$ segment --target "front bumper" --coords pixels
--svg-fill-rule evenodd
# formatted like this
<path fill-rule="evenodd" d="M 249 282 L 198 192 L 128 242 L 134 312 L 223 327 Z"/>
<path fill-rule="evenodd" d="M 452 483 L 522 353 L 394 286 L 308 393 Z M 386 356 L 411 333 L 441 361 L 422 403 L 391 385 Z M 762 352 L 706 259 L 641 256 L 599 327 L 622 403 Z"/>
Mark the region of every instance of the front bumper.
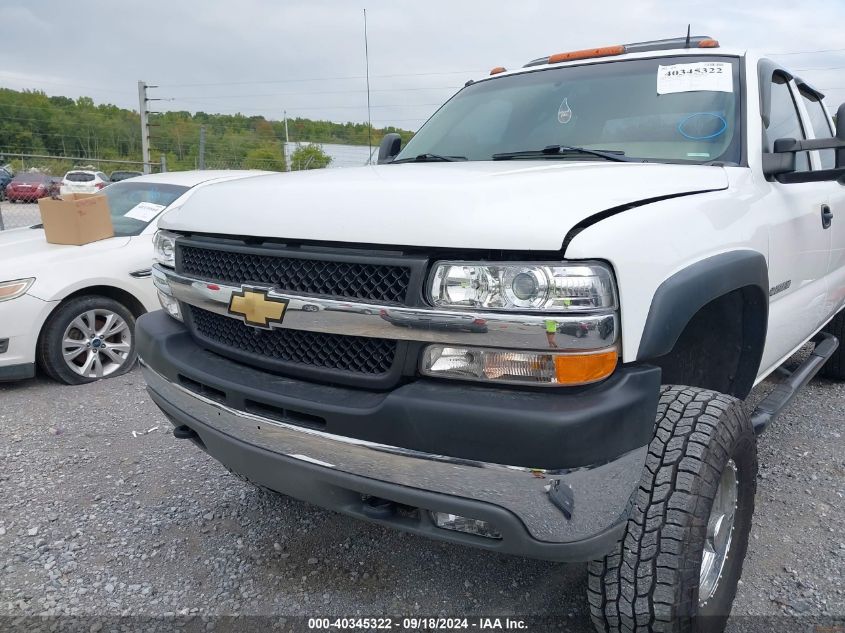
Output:
<path fill-rule="evenodd" d="M 50 313 L 58 303 L 54 301 L 44 301 L 28 294 L 0 303 L 0 341 L 7 341 L 0 349 L 5 349 L 0 355 L 0 381 L 9 381 L 29 378 L 35 376 L 35 352 L 38 336 L 43 325 Z"/>
<path fill-rule="evenodd" d="M 573 393 L 468 387 L 444 382 L 420 380 L 385 394 L 327 386 L 276 376 L 228 360 L 196 346 L 182 325 L 158 311 L 138 319 L 136 339 L 151 397 L 175 424 L 189 426 L 199 437 L 198 443 L 220 462 L 258 484 L 320 506 L 433 537 L 531 557 L 571 561 L 592 559 L 610 550 L 620 533 L 630 498 L 637 489 L 654 420 L 660 371 L 651 367 L 632 370 L 609 387 L 605 384 Z M 496 540 L 440 529 L 433 524 L 427 511 L 445 512 L 490 522 L 503 537 Z M 372 495 L 416 509 L 416 514 L 398 513 L 388 517 L 373 517 L 362 495 Z M 612 407 L 615 433 L 600 419 L 594 420 L 599 434 L 590 433 L 590 401 L 599 419 Z M 343 435 L 332 431 L 339 414 L 353 420 Z M 545 463 L 548 453 L 539 450 L 551 442 L 560 458 L 556 464 Z M 390 412 L 392 425 L 377 422 L 386 408 Z M 486 433 L 479 432 L 488 413 L 490 417 Z M 489 459 L 511 452 L 513 460 Z M 374 435 L 399 441 L 378 442 Z M 541 453 L 532 463 L 530 451 Z M 566 416 L 568 403 L 576 414 Z"/>

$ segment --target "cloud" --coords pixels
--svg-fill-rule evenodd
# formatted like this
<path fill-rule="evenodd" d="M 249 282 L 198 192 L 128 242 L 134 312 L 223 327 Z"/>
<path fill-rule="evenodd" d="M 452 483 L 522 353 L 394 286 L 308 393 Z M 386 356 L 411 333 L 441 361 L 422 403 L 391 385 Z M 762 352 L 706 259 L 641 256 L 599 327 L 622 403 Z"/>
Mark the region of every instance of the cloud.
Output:
<path fill-rule="evenodd" d="M 367 119 L 362 10 L 366 5 L 368 16 L 373 123 L 416 127 L 464 82 L 494 66 L 518 67 L 533 58 L 564 50 L 684 35 L 688 21 L 694 33 L 716 36 L 725 46 L 756 48 L 773 53 L 842 48 L 841 25 L 845 20 L 845 3 L 815 0 L 799 3 L 783 0 L 714 1 L 641 0 L 636 2 L 605 0 L 583 3 L 428 0 L 424 2 L 388 0 L 240 0 L 236 2 L 147 0 L 143 3 L 115 3 L 105 0 L 78 3 L 44 0 L 36 13 L 29 0 L 7 0 L 4 10 L 4 69 L 0 74 L 0 85 L 16 88 L 39 88 L 51 94 L 90 95 L 97 101 L 137 108 L 137 79 L 161 86 L 155 92 L 158 108 L 258 114 L 278 119 L 286 109 L 289 115 L 342 121 Z M 845 51 L 777 58 L 796 68 L 811 82 L 830 91 L 831 101 L 845 100 L 844 69 L 819 70 L 815 68 L 845 67 Z"/>

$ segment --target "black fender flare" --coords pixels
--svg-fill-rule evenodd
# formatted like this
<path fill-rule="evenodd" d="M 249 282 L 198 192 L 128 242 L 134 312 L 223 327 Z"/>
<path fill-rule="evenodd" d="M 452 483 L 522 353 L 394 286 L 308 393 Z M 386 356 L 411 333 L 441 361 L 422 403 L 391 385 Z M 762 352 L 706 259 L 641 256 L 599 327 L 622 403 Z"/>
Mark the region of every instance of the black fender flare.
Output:
<path fill-rule="evenodd" d="M 712 301 L 738 289 L 748 289 L 749 299 L 754 301 L 756 309 L 761 310 L 764 326 L 760 328 L 760 322 L 743 324 L 745 344 L 743 363 L 752 363 L 755 377 L 758 370 L 765 342 L 768 319 L 769 291 L 768 268 L 765 257 L 756 250 L 737 250 L 723 253 L 701 260 L 674 274 L 662 282 L 653 296 L 637 354 L 637 361 L 653 359 L 670 353 L 687 325 L 696 313 Z"/>

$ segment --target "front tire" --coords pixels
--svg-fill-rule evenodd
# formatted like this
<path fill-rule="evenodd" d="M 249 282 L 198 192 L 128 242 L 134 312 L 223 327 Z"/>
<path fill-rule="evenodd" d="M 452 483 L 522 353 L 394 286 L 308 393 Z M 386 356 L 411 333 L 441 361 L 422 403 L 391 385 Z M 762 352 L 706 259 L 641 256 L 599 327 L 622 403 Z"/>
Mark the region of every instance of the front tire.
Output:
<path fill-rule="evenodd" d="M 753 512 L 757 470 L 756 437 L 739 400 L 711 391 L 692 387 L 664 386 L 659 402 L 656 424 L 637 495 L 632 504 L 624 535 L 613 552 L 589 565 L 589 599 L 591 615 L 597 630 L 603 633 L 627 631 L 723 631 L 732 606 L 745 557 Z"/>
<path fill-rule="evenodd" d="M 42 370 L 55 380 L 74 385 L 87 383 L 124 374 L 134 366 L 137 358 L 134 336 L 135 318 L 131 311 L 124 305 L 110 298 L 101 296 L 81 296 L 69 300 L 61 304 L 48 319 L 40 335 L 37 348 L 38 363 Z"/>

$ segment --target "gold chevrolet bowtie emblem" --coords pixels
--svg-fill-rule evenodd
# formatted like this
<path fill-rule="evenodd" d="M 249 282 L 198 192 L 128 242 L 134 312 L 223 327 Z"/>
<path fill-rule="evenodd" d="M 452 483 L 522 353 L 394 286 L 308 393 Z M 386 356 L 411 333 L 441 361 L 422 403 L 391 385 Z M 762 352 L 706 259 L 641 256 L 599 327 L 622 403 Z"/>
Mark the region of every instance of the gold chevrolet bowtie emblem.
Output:
<path fill-rule="evenodd" d="M 230 314 L 242 316 L 248 325 L 267 328 L 273 323 L 281 323 L 288 303 L 286 299 L 268 297 L 266 290 L 244 288 L 240 291 L 236 291 L 232 293 L 228 308 Z"/>

